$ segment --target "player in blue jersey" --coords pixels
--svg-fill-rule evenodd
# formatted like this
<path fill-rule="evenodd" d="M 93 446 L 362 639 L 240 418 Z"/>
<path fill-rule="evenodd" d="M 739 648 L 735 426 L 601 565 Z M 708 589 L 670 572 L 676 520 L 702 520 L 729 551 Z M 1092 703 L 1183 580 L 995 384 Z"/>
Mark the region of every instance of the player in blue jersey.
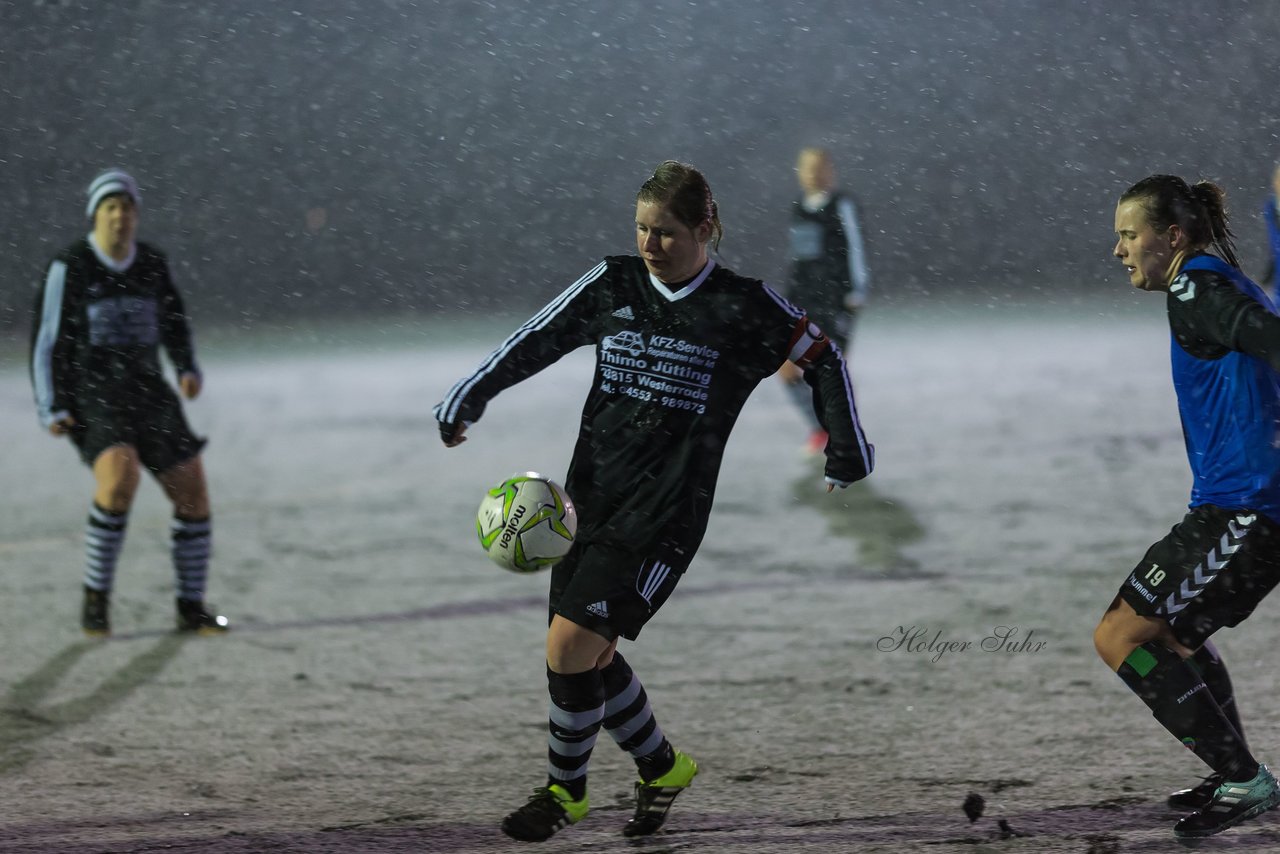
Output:
<path fill-rule="evenodd" d="M 1184 839 L 1211 835 L 1280 804 L 1280 790 L 1272 773 L 1255 759 L 1247 742 L 1225 664 L 1208 638 L 1221 627 L 1239 625 L 1280 580 L 1280 317 L 1265 293 L 1239 270 L 1222 189 L 1205 180 L 1191 186 L 1176 176 L 1154 175 L 1130 187 L 1119 199 L 1115 215 L 1116 255 L 1126 267 L 1133 287 L 1165 293 L 1171 336 L 1172 373 L 1193 481 L 1189 513 L 1133 568 L 1093 635 L 1098 654 L 1150 708 L 1155 718 L 1213 771 L 1203 784 L 1171 795 L 1169 806 L 1195 810 L 1175 824 L 1174 835 Z"/>
<path fill-rule="evenodd" d="M 598 361 L 565 485 L 579 512 L 579 529 L 571 551 L 551 572 L 546 660 L 550 704 L 547 782 L 502 822 L 502 831 L 519 840 L 540 841 L 588 814 L 587 765 L 601 728 L 635 759 L 639 775 L 635 814 L 622 831 L 627 836 L 647 836 L 661 828 L 673 799 L 692 782 L 698 764 L 669 743 L 652 712 L 645 689 L 617 648 L 620 637 L 633 641 L 674 590 L 705 535 L 724 447 L 742 407 L 756 386 L 788 360 L 799 364 L 829 436 L 824 474 L 828 490 L 864 478 L 872 469 L 875 451 L 863 434 L 841 351 L 800 311 L 762 282 L 737 275 L 708 258 L 708 244 L 722 232 L 716 203 L 700 171 L 670 160 L 659 166 L 636 195 L 636 255 L 606 257 L 509 337 L 473 373 L 456 384 L 434 410 L 444 443 L 456 447 L 495 395 L 580 347 L 593 346 Z"/>

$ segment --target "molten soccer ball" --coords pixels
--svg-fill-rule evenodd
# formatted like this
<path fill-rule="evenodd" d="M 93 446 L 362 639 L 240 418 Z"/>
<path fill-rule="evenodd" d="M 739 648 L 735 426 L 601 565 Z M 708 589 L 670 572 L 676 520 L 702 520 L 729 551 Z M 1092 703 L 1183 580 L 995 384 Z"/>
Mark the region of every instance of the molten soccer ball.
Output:
<path fill-rule="evenodd" d="M 560 485 L 536 473 L 529 472 L 514 476 L 488 491 L 479 508 L 477 518 L 477 532 L 481 545 L 492 560 L 508 570 L 519 573 L 532 573 L 557 562 L 569 551 L 577 531 L 577 516 L 572 501 Z"/>

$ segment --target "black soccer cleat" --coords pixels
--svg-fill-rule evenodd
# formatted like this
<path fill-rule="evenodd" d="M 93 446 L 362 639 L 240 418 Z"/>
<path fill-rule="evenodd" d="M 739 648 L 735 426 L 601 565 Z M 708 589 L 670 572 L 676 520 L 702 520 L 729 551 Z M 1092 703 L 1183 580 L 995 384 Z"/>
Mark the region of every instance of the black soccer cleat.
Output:
<path fill-rule="evenodd" d="M 556 783 L 546 787 L 538 787 L 525 804 L 504 818 L 500 827 L 505 834 L 516 840 L 533 842 L 546 840 L 562 828 L 579 821 L 587 815 L 589 806 L 587 796 L 575 801 L 566 789 Z"/>
<path fill-rule="evenodd" d="M 629 837 L 651 835 L 661 828 L 676 796 L 690 785 L 698 772 L 698 765 L 691 757 L 677 750 L 675 754 L 675 762 L 671 770 L 657 779 L 648 782 L 638 781 L 635 788 L 637 801 L 635 814 L 623 828 L 623 835 Z"/>
<path fill-rule="evenodd" d="M 197 600 L 178 598 L 176 602 L 177 606 L 177 632 L 192 633 L 203 635 L 221 635 L 229 630 L 229 622 L 225 616 L 210 614 L 207 609 L 203 600 Z"/>
<path fill-rule="evenodd" d="M 1215 773 L 1203 779 L 1201 783 L 1193 787 L 1176 791 L 1170 794 L 1167 799 L 1167 804 L 1171 809 L 1182 810 L 1197 810 L 1206 806 L 1210 803 L 1217 788 L 1226 780 L 1222 774 Z"/>
<path fill-rule="evenodd" d="M 1275 778 L 1265 765 L 1260 765 L 1257 773 L 1252 780 L 1241 782 L 1224 781 L 1216 790 L 1210 802 L 1201 810 L 1194 812 L 1177 822 L 1174 828 L 1174 835 L 1179 838 L 1201 838 L 1213 835 L 1229 828 L 1242 821 L 1256 816 L 1280 805 L 1280 789 Z"/>
<path fill-rule="evenodd" d="M 81 622 L 82 628 L 86 635 L 93 638 L 102 638 L 110 635 L 109 607 L 110 593 L 103 591 L 99 591 L 85 586 L 84 591 L 84 597 Z"/>

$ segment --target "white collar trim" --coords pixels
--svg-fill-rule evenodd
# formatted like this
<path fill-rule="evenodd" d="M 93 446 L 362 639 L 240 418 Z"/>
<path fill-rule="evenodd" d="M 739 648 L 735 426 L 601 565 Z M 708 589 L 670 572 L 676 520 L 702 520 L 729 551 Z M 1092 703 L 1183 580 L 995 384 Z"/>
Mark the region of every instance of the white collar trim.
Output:
<path fill-rule="evenodd" d="M 128 256 L 122 261 L 117 261 L 109 255 L 98 245 L 94 233 L 90 232 L 87 238 L 89 244 L 99 261 L 106 267 L 115 272 L 123 273 L 133 264 L 136 258 L 136 242 L 131 244 Z"/>
<path fill-rule="evenodd" d="M 805 194 L 802 204 L 805 209 L 810 212 L 816 212 L 826 207 L 829 203 L 832 197 L 831 192 L 827 191 L 819 191 L 821 192 Z"/>
<path fill-rule="evenodd" d="M 669 287 L 650 272 L 649 277 L 652 284 L 667 301 L 672 302 L 683 298 L 694 292 L 707 278 L 716 266 L 715 260 L 708 259 L 707 263 L 699 274 L 691 281 L 678 291 L 672 291 Z"/>

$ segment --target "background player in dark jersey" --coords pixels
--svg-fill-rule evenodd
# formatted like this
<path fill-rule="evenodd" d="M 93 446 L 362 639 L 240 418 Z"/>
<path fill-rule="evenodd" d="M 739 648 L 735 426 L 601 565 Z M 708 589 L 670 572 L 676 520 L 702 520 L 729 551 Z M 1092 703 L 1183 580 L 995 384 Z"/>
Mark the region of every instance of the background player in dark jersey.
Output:
<path fill-rule="evenodd" d="M 608 256 L 519 329 L 444 397 L 434 410 L 445 445 L 456 446 L 495 395 L 581 346 L 594 346 L 598 361 L 565 485 L 579 512 L 579 532 L 569 555 L 552 569 L 546 672 L 551 702 L 547 785 L 503 821 L 503 831 L 518 839 L 540 840 L 587 815 L 587 762 L 601 726 L 634 758 L 639 771 L 636 812 L 623 831 L 628 836 L 650 835 L 662 825 L 673 798 L 692 782 L 698 765 L 669 744 L 653 715 L 644 688 L 616 648 L 619 637 L 633 639 L 667 599 L 696 552 L 706 529 L 725 443 L 750 391 L 788 359 L 801 366 L 830 435 L 825 472 L 828 490 L 864 478 L 873 467 L 873 449 L 863 434 L 841 352 L 804 314 L 759 281 L 740 276 L 708 259 L 708 242 L 722 233 L 715 201 L 703 176 L 690 166 L 670 161 L 660 166 L 638 191 L 635 228 L 639 256 Z"/>
<path fill-rule="evenodd" d="M 177 370 L 179 390 L 189 399 L 198 395 L 202 385 L 184 307 L 171 281 L 165 256 L 135 239 L 140 195 L 133 177 L 119 170 L 108 170 L 91 182 L 86 210 L 93 230 L 59 254 L 49 266 L 37 301 L 31 353 L 31 375 L 41 424 L 55 436 L 68 435 L 95 476 L 96 487 L 87 526 L 82 627 L 90 635 L 109 635 L 109 598 L 142 465 L 154 475 L 175 508 L 171 527 L 172 555 L 177 583 L 177 627 L 182 631 L 217 633 L 226 629 L 226 619 L 207 612 L 204 602 L 211 535 L 210 507 L 200 453 L 205 442 L 192 433 L 176 395 L 161 375 L 158 348 L 163 345 Z"/>
<path fill-rule="evenodd" d="M 869 293 L 870 279 L 857 208 L 851 195 L 837 189 L 834 163 L 830 152 L 822 148 L 810 147 L 802 150 L 797 159 L 796 172 L 802 193 L 791 206 L 790 243 L 791 261 L 788 300 L 803 310 L 828 336 L 846 348 L 851 340 L 855 320 Z M 779 373 L 812 428 L 805 449 L 812 455 L 821 455 L 827 442 L 827 434 L 815 416 L 807 387 L 799 370 L 787 362 Z"/>
<path fill-rule="evenodd" d="M 1114 217 L 1118 241 L 1114 250 L 1136 288 L 1166 293 L 1174 383 L 1193 480 L 1190 510 L 1163 540 L 1153 545 L 1128 577 L 1095 631 L 1097 653 L 1150 708 L 1156 720 L 1213 769 L 1205 784 L 1171 795 L 1170 806 L 1197 809 L 1174 825 L 1177 837 L 1205 837 L 1280 804 L 1276 779 L 1250 752 L 1225 665 L 1208 638 L 1220 627 L 1238 625 L 1280 579 L 1280 320 L 1265 293 L 1239 270 L 1221 188 L 1204 180 L 1191 187 L 1175 176 L 1152 175 L 1122 194 Z"/>

